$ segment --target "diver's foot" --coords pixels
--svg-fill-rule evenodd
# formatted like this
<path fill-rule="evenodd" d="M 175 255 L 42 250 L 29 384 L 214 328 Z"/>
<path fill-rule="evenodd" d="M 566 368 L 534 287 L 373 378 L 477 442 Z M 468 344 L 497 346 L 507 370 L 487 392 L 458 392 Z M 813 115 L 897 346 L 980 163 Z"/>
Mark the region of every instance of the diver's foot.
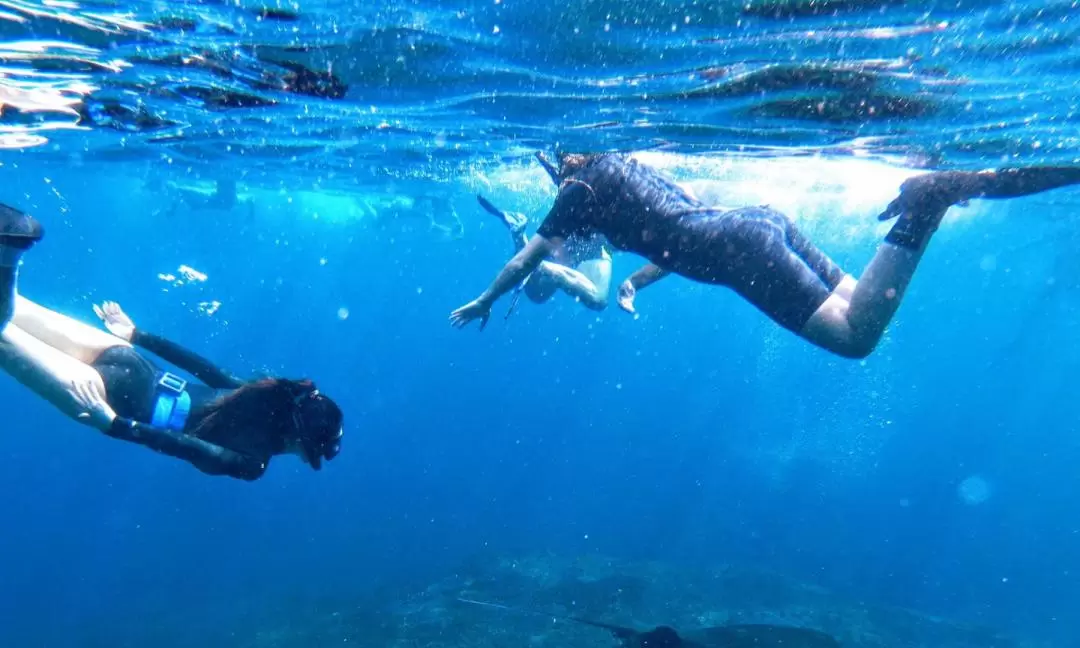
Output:
<path fill-rule="evenodd" d="M 980 196 L 985 189 L 987 175 L 979 172 L 955 171 L 941 171 L 914 177 L 906 181 L 901 188 L 902 193 L 911 193 L 917 202 L 936 207 L 949 207 Z"/>
<path fill-rule="evenodd" d="M 882 221 L 900 217 L 918 220 L 940 220 L 949 207 L 966 203 L 969 199 L 979 197 L 984 192 L 986 175 L 975 172 L 951 171 L 931 173 L 910 178 L 901 185 L 900 195 L 890 203 L 878 218 Z"/>
<path fill-rule="evenodd" d="M 949 208 L 980 196 L 984 191 L 986 175 L 974 172 L 945 171 L 926 174 L 910 178 L 902 184 L 899 196 L 891 202 L 879 216 L 879 220 L 897 219 L 896 223 L 885 239 L 887 243 L 914 250 L 922 249 L 936 231 Z"/>

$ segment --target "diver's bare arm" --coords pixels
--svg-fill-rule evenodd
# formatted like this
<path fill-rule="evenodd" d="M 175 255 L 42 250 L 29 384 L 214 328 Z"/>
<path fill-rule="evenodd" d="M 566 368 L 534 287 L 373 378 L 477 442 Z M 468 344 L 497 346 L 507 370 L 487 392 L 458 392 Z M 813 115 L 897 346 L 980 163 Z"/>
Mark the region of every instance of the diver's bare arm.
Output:
<path fill-rule="evenodd" d="M 534 270 L 554 248 L 561 244 L 562 240 L 556 237 L 549 239 L 539 235 L 534 235 L 522 250 L 517 253 L 503 268 L 493 282 L 477 300 L 489 306 L 500 297 L 514 288 Z"/>
<path fill-rule="evenodd" d="M 643 266 L 636 271 L 627 279 L 636 291 L 640 291 L 670 274 L 670 272 L 650 263 Z"/>

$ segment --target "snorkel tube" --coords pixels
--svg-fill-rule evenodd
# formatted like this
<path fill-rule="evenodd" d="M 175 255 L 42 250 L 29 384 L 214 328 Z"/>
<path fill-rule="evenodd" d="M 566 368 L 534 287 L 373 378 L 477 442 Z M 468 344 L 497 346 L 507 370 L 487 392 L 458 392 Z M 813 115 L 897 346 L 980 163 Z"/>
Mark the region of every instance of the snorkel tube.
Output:
<path fill-rule="evenodd" d="M 557 167 L 549 160 L 543 151 L 535 151 L 534 156 L 546 172 L 557 189 L 561 186 L 561 181 Z M 521 293 L 529 280 L 533 275 L 531 272 L 527 277 L 520 282 L 513 292 L 512 299 L 505 316 L 504 321 L 509 319 L 514 312 L 520 299 Z M 482 197 L 478 196 L 481 206 L 486 210 L 495 215 L 500 215 L 501 211 L 488 201 Z"/>
<path fill-rule="evenodd" d="M 542 151 L 537 151 L 534 155 L 547 173 L 556 187 L 559 187 L 561 183 L 558 170 L 554 164 L 550 162 Z"/>

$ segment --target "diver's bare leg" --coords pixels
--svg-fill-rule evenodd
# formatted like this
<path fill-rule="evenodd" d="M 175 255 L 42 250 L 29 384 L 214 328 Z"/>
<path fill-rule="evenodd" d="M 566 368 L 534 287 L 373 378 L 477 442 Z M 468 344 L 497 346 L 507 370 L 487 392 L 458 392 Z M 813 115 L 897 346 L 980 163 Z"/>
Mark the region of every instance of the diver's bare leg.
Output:
<path fill-rule="evenodd" d="M 15 226 L 10 209 L 0 206 L 0 231 L 5 232 L 0 237 L 0 370 L 4 371 L 69 416 L 76 419 L 83 410 L 74 393 L 74 384 L 87 385 L 103 396 L 105 390 L 100 376 L 92 367 L 36 338 L 14 324 L 19 308 L 17 293 L 18 267 L 22 254 L 41 238 L 41 228 L 34 221 L 32 227 L 20 228 Z"/>
<path fill-rule="evenodd" d="M 0 205 L 0 328 L 11 326 L 18 328 L 14 341 L 5 341 L 7 347 L 28 350 L 20 355 L 42 355 L 33 351 L 35 347 L 24 342 L 22 337 L 28 335 L 85 365 L 91 365 L 105 349 L 129 343 L 106 332 L 45 308 L 18 295 L 17 285 L 21 257 L 42 235 L 41 226 L 30 217 L 12 208 Z M 53 367 L 57 362 L 47 361 L 44 366 Z"/>
<path fill-rule="evenodd" d="M 1064 186 L 1080 183 L 1080 168 L 1062 167 L 1037 167 L 1028 169 L 1010 169 L 986 172 L 946 172 L 929 174 L 910 179 L 904 183 L 900 196 L 889 205 L 882 218 L 899 217 L 856 285 L 846 281 L 850 296 L 839 287 L 808 321 L 799 333 L 809 341 L 846 357 L 863 358 L 873 351 L 896 312 L 932 236 L 950 206 L 972 198 L 1004 198 L 1024 196 Z"/>
<path fill-rule="evenodd" d="M 849 303 L 859 282 L 852 275 L 846 275 L 831 294 Z"/>
<path fill-rule="evenodd" d="M 594 310 L 604 310 L 607 306 L 610 290 L 613 270 L 611 256 L 604 250 L 600 258 L 589 259 L 580 263 L 576 268 L 594 287 L 593 295 L 590 301 L 584 302 L 586 306 Z"/>
<path fill-rule="evenodd" d="M 11 376 L 72 419 L 79 420 L 78 415 L 85 411 L 77 399 L 73 390 L 73 384 L 88 385 L 104 398 L 105 389 L 101 376 L 94 368 L 63 352 L 43 342 L 12 323 L 8 323 L 0 334 L 0 369 Z"/>
<path fill-rule="evenodd" d="M 877 345 L 900 304 L 904 293 L 912 278 L 926 248 L 911 250 L 887 243 L 883 243 L 857 283 L 848 276 L 826 301 L 809 319 L 800 333 L 807 340 L 845 357 L 860 358 L 868 356 Z"/>
<path fill-rule="evenodd" d="M 13 324 L 28 334 L 67 355 L 89 366 L 107 349 L 119 346 L 130 346 L 130 343 L 108 332 L 39 305 L 21 296 L 16 296 Z"/>

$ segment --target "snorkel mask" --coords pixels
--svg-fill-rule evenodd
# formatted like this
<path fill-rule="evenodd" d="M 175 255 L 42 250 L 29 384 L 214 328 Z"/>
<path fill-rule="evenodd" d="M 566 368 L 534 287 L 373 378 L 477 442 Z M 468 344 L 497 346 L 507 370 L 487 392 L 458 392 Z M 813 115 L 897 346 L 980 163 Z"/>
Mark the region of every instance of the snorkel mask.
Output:
<path fill-rule="evenodd" d="M 294 428 L 304 453 L 313 469 L 320 470 L 324 459 L 328 461 L 334 459 L 340 452 L 343 429 L 341 412 L 335 404 L 313 387 L 297 395 L 294 399 L 293 418 Z"/>

